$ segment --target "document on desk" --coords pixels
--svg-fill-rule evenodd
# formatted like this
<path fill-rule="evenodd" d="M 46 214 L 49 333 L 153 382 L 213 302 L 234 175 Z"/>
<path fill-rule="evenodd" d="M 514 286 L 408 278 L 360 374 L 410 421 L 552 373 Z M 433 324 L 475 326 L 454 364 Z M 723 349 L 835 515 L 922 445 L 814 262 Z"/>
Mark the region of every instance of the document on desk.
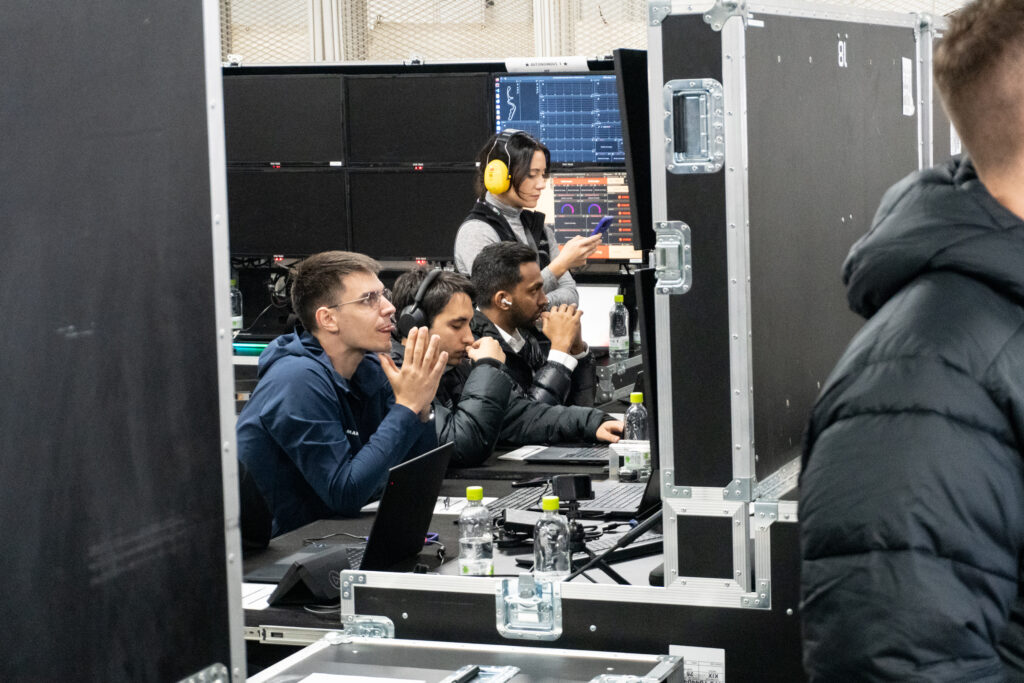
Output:
<path fill-rule="evenodd" d="M 545 450 L 549 446 L 539 445 L 526 445 L 497 457 L 503 460 L 523 461 L 532 454 Z"/>
<path fill-rule="evenodd" d="M 242 603 L 243 609 L 254 610 L 262 610 L 268 608 L 268 599 L 270 595 L 276 587 L 276 584 L 256 583 L 242 583 Z"/>
<path fill-rule="evenodd" d="M 434 514 L 442 514 L 459 515 L 465 506 L 467 501 L 464 497 L 440 496 L 437 500 L 434 510 Z M 361 508 L 361 512 L 376 512 L 380 501 L 374 501 Z M 481 504 L 486 505 L 498 499 L 495 497 L 484 497 Z"/>

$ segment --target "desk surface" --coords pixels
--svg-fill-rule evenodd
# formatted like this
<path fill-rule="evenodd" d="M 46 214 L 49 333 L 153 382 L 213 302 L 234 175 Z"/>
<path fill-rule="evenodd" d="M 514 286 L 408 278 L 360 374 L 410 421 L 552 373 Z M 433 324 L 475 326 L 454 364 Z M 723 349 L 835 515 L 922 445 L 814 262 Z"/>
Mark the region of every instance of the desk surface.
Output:
<path fill-rule="evenodd" d="M 266 550 L 251 554 L 244 559 L 244 571 L 249 572 L 277 562 L 289 556 L 309 549 L 310 542 L 326 546 L 357 542 L 351 537 L 343 534 L 362 536 L 368 535 L 373 522 L 373 513 L 367 513 L 357 518 L 321 520 L 273 539 Z M 438 546 L 425 546 L 419 555 L 396 567 L 396 571 L 420 571 L 450 575 L 457 574 L 458 538 L 457 515 L 436 513 L 428 530 L 438 534 L 438 540 L 446 550 L 444 560 L 438 555 Z M 246 610 L 246 624 L 251 625 L 272 623 L 284 626 L 329 627 L 338 623 L 337 612 L 327 615 L 311 613 L 296 607 L 283 607 L 257 611 Z M 442 483 L 441 495 L 462 498 L 468 485 L 482 485 L 486 497 L 501 497 L 512 491 L 511 481 L 507 480 L 475 480 L 449 478 Z M 516 556 L 532 557 L 532 544 L 528 543 L 519 547 L 504 549 L 495 548 L 495 575 L 517 576 L 528 569 L 516 565 Z M 659 555 L 614 564 L 614 569 L 635 585 L 647 585 L 648 572 L 662 560 Z M 590 577 L 598 583 L 612 582 L 600 569 L 588 571 Z M 600 521 L 584 520 L 585 524 L 600 524 Z M 581 576 L 574 580 L 583 583 L 589 579 Z"/>

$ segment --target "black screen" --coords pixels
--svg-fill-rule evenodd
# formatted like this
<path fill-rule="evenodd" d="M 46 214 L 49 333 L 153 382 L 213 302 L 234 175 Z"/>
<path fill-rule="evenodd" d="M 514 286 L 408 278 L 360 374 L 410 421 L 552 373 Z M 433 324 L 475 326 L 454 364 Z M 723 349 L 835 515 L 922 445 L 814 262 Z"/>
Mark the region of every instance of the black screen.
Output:
<path fill-rule="evenodd" d="M 273 162 L 297 162 L 324 163 L 343 160 L 342 105 L 341 77 L 336 75 L 251 75 L 247 76 L 228 76 L 223 79 L 227 162 L 232 163 Z"/>
<path fill-rule="evenodd" d="M 647 78 L 647 53 L 643 50 L 631 50 L 619 49 L 614 52 L 616 73 L 618 77 L 619 98 L 625 153 L 626 168 L 632 191 L 630 197 L 633 220 L 632 240 L 634 248 L 644 250 L 653 250 L 656 238 L 653 228 L 651 203 L 650 154 L 650 134 Z"/>
<path fill-rule="evenodd" d="M 489 78 L 486 74 L 431 75 L 352 76 L 346 79 L 347 128 L 349 137 L 349 160 L 352 164 L 381 165 L 400 163 L 472 163 L 491 132 L 491 110 Z"/>
<path fill-rule="evenodd" d="M 351 172 L 350 177 L 353 236 L 352 249 L 379 259 L 408 260 L 422 257 L 434 260 L 452 260 L 455 235 L 460 225 L 471 209 L 475 198 L 472 187 L 475 170 L 439 171 L 379 171 Z"/>
<path fill-rule="evenodd" d="M 230 170 L 228 176 L 230 247 L 232 255 L 247 256 L 303 256 L 327 250 L 348 248 L 346 208 L 345 172 L 323 167 L 319 169 L 290 169 Z"/>

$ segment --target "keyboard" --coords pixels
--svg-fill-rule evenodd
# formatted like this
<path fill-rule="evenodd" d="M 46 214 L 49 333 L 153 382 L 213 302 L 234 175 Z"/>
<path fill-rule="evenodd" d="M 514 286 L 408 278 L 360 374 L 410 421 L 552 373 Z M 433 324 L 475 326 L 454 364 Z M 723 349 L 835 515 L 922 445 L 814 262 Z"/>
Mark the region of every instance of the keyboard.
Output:
<path fill-rule="evenodd" d="M 572 461 L 582 460 L 589 461 L 593 460 L 602 463 L 608 462 L 609 458 L 609 447 L 605 446 L 590 446 L 576 449 L 559 454 L 555 458 Z"/>
<path fill-rule="evenodd" d="M 605 560 L 609 564 L 639 557 L 647 556 L 661 552 L 663 545 L 663 534 L 653 531 L 647 531 L 637 538 L 630 544 L 613 552 Z M 598 555 L 612 547 L 621 535 L 617 534 L 606 534 L 597 539 L 585 542 L 586 548 L 596 555 Z M 589 560 L 586 554 L 578 553 L 573 556 L 574 566 L 581 565 Z"/>
<path fill-rule="evenodd" d="M 595 482 L 594 487 L 595 498 L 590 500 L 583 500 L 579 501 L 580 510 L 592 510 L 604 512 L 611 511 L 632 514 L 637 513 L 647 484 L 625 482 L 605 484 L 601 482 Z"/>
<path fill-rule="evenodd" d="M 542 497 L 549 491 L 549 487 L 545 486 L 517 488 L 509 494 L 485 505 L 491 514 L 493 520 L 497 520 L 504 509 L 528 510 L 532 508 L 539 509 Z"/>

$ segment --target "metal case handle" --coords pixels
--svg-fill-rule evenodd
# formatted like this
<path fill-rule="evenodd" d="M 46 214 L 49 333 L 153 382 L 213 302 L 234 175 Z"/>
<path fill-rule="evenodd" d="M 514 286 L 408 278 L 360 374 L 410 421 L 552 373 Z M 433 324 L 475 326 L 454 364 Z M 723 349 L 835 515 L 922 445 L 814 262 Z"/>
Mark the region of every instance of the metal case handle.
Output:
<path fill-rule="evenodd" d="M 664 89 L 666 151 L 667 171 L 676 174 L 688 174 L 715 173 L 723 168 L 725 155 L 723 86 L 714 78 L 697 79 L 678 79 L 667 82 Z"/>

